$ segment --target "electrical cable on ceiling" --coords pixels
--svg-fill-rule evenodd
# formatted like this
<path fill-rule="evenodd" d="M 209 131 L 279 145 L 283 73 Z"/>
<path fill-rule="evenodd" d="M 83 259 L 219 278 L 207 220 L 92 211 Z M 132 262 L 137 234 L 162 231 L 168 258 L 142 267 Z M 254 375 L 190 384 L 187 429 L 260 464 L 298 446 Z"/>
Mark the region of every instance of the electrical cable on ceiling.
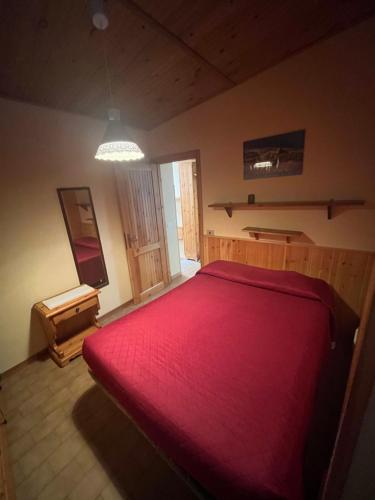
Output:
<path fill-rule="evenodd" d="M 111 161 L 120 162 L 138 160 L 144 158 L 144 154 L 137 144 L 131 140 L 122 125 L 120 115 L 120 110 L 115 108 L 109 64 L 109 60 L 108 41 L 105 33 L 103 33 L 104 45 L 105 66 L 106 80 L 110 106 L 108 110 L 108 118 L 109 120 L 105 134 L 96 152 L 95 159 L 106 161 Z M 109 27 L 109 20 L 105 13 L 103 0 L 90 0 L 89 5 L 92 22 L 95 28 L 104 32 Z"/>

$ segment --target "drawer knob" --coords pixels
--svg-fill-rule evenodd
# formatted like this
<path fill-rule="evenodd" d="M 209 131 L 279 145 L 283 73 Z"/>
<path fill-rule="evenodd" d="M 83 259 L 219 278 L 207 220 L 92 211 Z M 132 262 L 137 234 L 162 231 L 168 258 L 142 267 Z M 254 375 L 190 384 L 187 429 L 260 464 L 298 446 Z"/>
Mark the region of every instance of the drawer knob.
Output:
<path fill-rule="evenodd" d="M 78 313 L 80 312 L 80 308 L 78 307 L 76 307 L 75 312 Z"/>

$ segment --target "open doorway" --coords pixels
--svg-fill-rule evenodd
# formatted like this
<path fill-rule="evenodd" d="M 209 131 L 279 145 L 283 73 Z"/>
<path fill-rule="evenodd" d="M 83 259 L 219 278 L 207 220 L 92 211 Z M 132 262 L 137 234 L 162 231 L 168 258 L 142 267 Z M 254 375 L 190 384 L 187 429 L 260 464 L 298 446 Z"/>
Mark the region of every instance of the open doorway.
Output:
<path fill-rule="evenodd" d="M 160 172 L 167 245 L 170 275 L 172 279 L 181 276 L 186 279 L 194 276 L 201 266 L 200 259 L 201 252 L 200 245 L 200 227 L 198 199 L 197 164 L 196 158 L 190 158 L 160 164 Z"/>

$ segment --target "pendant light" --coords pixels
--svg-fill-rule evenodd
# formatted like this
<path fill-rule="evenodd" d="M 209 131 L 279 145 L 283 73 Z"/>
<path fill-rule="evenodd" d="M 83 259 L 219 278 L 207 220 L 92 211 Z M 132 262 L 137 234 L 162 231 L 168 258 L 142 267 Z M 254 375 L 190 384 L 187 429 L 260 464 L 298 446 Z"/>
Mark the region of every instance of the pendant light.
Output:
<path fill-rule="evenodd" d="M 144 154 L 136 143 L 131 140 L 126 134 L 120 119 L 120 110 L 112 108 L 108 112 L 108 116 L 109 120 L 105 134 L 99 146 L 95 156 L 97 160 L 118 162 L 138 160 L 144 158 Z"/>
<path fill-rule="evenodd" d="M 102 140 L 96 152 L 95 159 L 103 161 L 118 162 L 125 162 L 137 160 L 144 158 L 144 154 L 137 144 L 131 140 L 121 122 L 120 110 L 111 107 L 108 111 L 108 123 L 106 131 Z M 103 31 L 107 29 L 109 22 L 107 17 L 104 11 L 103 0 L 90 0 L 90 8 L 93 25 L 98 30 Z M 105 62 L 109 96 L 111 102 L 113 101 L 107 52 L 107 48 L 105 45 Z"/>

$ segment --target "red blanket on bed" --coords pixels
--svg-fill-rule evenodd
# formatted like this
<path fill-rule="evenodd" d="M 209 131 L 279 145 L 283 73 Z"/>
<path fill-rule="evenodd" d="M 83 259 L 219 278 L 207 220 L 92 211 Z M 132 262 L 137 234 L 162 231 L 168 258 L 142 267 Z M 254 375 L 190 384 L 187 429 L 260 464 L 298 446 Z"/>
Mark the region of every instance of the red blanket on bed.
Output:
<path fill-rule="evenodd" d="M 324 282 L 295 273 L 264 270 L 239 264 L 219 261 L 206 266 L 194 278 L 158 299 L 106 327 L 86 339 L 83 348 L 84 357 L 98 379 L 121 404 L 151 440 L 217 498 L 286 499 L 299 499 L 303 497 L 302 471 L 304 450 L 320 368 L 330 342 L 331 295 L 328 286 Z"/>

